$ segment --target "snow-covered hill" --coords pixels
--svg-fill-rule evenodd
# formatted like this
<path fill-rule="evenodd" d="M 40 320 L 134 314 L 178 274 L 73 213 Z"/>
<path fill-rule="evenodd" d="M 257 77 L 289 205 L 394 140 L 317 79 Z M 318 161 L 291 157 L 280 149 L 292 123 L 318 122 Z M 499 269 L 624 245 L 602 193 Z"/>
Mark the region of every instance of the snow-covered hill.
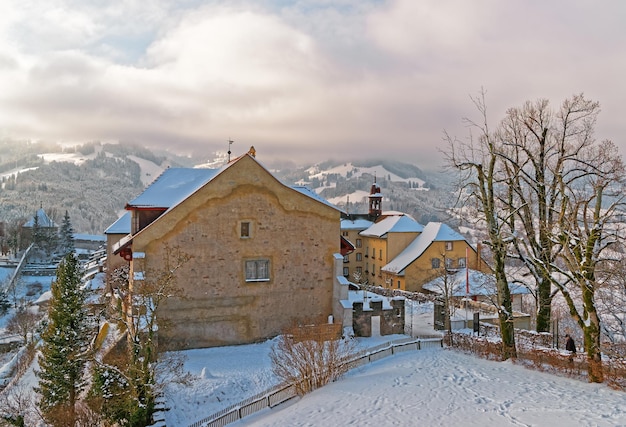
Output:
<path fill-rule="evenodd" d="M 338 175 L 345 178 L 358 178 L 366 174 L 379 178 L 388 180 L 392 182 L 398 182 L 415 183 L 418 187 L 423 189 L 425 181 L 417 176 L 409 177 L 402 177 L 387 169 L 382 163 L 377 165 L 369 166 L 356 166 L 352 163 L 343 163 L 345 164 L 335 166 L 328 169 L 322 169 L 319 164 L 306 169 L 309 174 L 309 180 L 317 179 L 322 180 L 330 175 Z"/>

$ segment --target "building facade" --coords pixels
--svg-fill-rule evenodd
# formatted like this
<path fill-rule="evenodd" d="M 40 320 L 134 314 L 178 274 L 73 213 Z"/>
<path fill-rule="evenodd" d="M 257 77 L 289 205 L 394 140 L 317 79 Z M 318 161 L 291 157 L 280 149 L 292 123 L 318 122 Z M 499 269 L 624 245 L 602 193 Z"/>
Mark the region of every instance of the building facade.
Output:
<path fill-rule="evenodd" d="M 333 299 L 335 276 L 335 254 L 339 252 L 341 211 L 305 188 L 285 186 L 260 164 L 251 151 L 219 169 L 168 169 L 136 199 L 128 203 L 131 232 L 112 245 L 111 252 L 129 262 L 131 294 L 160 273 L 167 261 L 168 249 L 176 248 L 190 256 L 189 260 L 177 271 L 177 285 L 182 291 L 181 295 L 169 299 L 159 309 L 159 341 L 167 349 L 186 349 L 249 343 L 278 335 L 287 327 L 302 323 L 326 322 L 333 313 Z"/>

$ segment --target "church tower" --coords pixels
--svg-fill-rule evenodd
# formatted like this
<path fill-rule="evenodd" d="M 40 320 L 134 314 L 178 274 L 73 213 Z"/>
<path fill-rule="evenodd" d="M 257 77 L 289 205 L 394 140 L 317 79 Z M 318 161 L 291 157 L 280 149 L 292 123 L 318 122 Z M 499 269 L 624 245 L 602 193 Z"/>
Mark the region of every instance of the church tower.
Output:
<path fill-rule="evenodd" d="M 369 209 L 368 213 L 370 220 L 375 221 L 382 213 L 382 196 L 380 188 L 376 182 L 376 176 L 374 182 L 371 187 L 369 198 Z"/>

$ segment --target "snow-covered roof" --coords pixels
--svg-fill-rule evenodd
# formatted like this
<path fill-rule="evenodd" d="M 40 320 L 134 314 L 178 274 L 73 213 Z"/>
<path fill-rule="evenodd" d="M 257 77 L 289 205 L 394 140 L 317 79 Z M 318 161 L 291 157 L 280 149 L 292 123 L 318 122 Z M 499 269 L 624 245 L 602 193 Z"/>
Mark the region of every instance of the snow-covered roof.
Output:
<path fill-rule="evenodd" d="M 443 277 L 438 277 L 423 285 L 423 289 L 442 295 L 445 284 L 444 280 L 447 280 L 447 285 L 451 291 L 451 296 L 455 297 L 472 296 L 487 296 L 496 294 L 496 289 L 495 278 L 493 274 L 488 274 L 475 270 L 471 269 L 467 271 L 463 269 Z M 518 284 L 510 283 L 509 288 L 512 295 L 523 294 L 529 294 L 530 292 L 525 286 Z"/>
<path fill-rule="evenodd" d="M 385 218 L 375 223 L 370 227 L 360 233 L 362 236 L 377 237 L 381 237 L 391 232 L 399 233 L 414 232 L 420 233 L 424 230 L 424 226 L 420 224 L 411 217 L 406 215 L 394 216 L 396 215 Z"/>
<path fill-rule="evenodd" d="M 131 231 L 131 212 L 127 211 L 120 217 L 103 232 L 106 234 L 129 234 Z"/>
<path fill-rule="evenodd" d="M 79 233 L 75 233 L 74 232 L 73 237 L 75 240 L 86 241 L 98 242 L 102 242 L 106 241 L 106 240 L 105 236 L 101 235 L 85 234 Z"/>
<path fill-rule="evenodd" d="M 399 255 L 381 269 L 383 271 L 397 273 L 401 273 L 405 268 L 422 255 L 431 244 L 436 241 L 466 241 L 464 237 L 459 233 L 455 231 L 447 225 L 439 222 L 429 222 L 423 229 L 422 233 L 415 238 Z"/>
<path fill-rule="evenodd" d="M 348 290 L 348 299 L 341 301 L 343 307 L 347 308 L 351 308 L 355 302 L 363 302 L 363 310 L 366 311 L 370 310 L 370 303 L 375 302 L 382 301 L 382 307 L 384 310 L 388 310 L 392 309 L 391 300 L 398 299 L 405 299 L 402 297 L 388 297 L 367 291 L 360 290 L 354 291 Z"/>
<path fill-rule="evenodd" d="M 341 212 L 343 212 L 343 210 L 334 205 L 322 197 L 318 195 L 315 191 L 308 187 L 304 186 L 289 186 L 293 189 L 304 195 L 309 197 L 320 202 Z"/>
<path fill-rule="evenodd" d="M 48 216 L 43 208 L 41 208 L 36 211 L 35 216 L 37 217 L 38 227 L 49 228 L 58 227 Z M 34 217 L 29 219 L 26 223 L 23 224 L 23 227 L 27 227 L 30 228 L 34 227 L 35 220 Z"/>
<path fill-rule="evenodd" d="M 223 171 L 236 163 L 245 156 L 249 156 L 271 175 L 271 173 L 259 163 L 249 153 L 217 169 L 187 168 L 168 168 L 149 186 L 136 198 L 126 205 L 127 209 L 155 208 L 169 210 L 175 207 L 212 180 Z M 288 187 L 301 194 L 343 213 L 343 211 L 318 195 L 312 190 L 307 187 L 299 186 Z M 113 246 L 115 253 L 132 240 L 133 236 L 128 235 Z M 106 230 L 110 233 L 114 224 Z M 130 234 L 130 223 L 128 231 Z"/>
<path fill-rule="evenodd" d="M 158 177 L 137 197 L 128 203 L 127 207 L 140 208 L 169 208 L 184 200 L 216 176 L 223 169 L 168 168 Z"/>
<path fill-rule="evenodd" d="M 227 168 L 238 161 L 236 160 L 217 169 L 187 168 L 171 168 L 167 169 L 137 197 L 127 204 L 127 208 L 159 208 L 168 209 L 177 205 L 209 182 Z M 291 188 L 308 197 L 333 208 L 341 212 L 341 209 L 332 204 L 317 194 L 309 188 L 304 186 L 291 186 Z"/>
<path fill-rule="evenodd" d="M 354 220 L 348 219 L 342 219 L 341 222 L 341 227 L 340 225 L 341 230 L 364 230 L 368 228 L 373 225 L 372 221 L 364 219 L 358 219 Z"/>

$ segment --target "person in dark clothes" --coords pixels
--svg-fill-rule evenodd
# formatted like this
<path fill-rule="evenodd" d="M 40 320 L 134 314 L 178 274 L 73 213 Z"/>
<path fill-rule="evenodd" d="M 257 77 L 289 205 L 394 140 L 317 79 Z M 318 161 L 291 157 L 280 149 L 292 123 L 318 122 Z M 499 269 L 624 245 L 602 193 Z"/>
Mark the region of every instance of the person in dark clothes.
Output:
<path fill-rule="evenodd" d="M 572 337 L 568 334 L 566 334 L 566 340 L 565 349 L 570 352 L 569 360 L 573 362 L 573 358 L 576 353 L 576 348 L 575 343 Z"/>

